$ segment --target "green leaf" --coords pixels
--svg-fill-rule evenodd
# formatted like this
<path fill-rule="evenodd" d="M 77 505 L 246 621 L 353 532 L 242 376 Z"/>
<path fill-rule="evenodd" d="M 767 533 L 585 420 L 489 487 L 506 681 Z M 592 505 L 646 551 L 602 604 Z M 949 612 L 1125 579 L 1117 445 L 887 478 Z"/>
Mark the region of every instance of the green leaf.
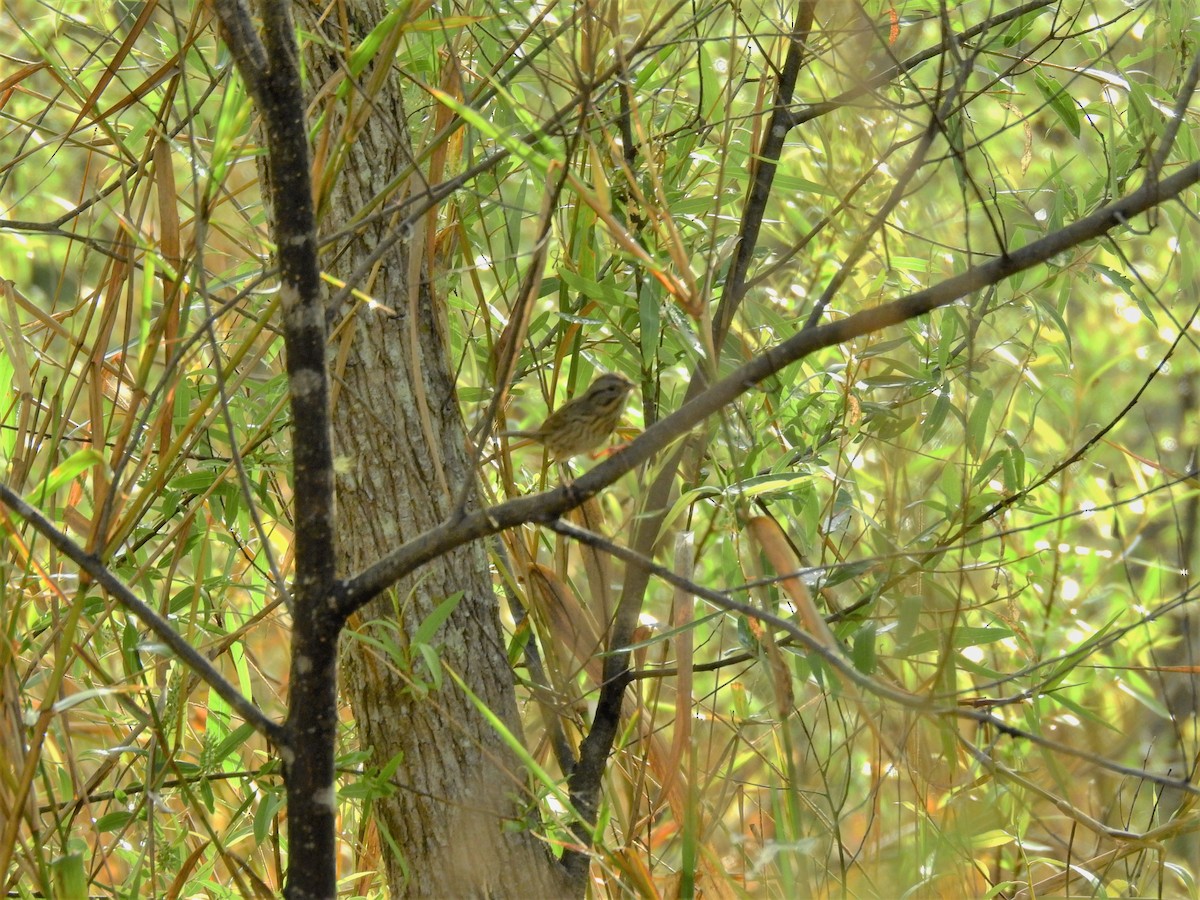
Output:
<path fill-rule="evenodd" d="M 124 660 L 126 673 L 130 675 L 142 671 L 143 667 L 138 650 L 140 641 L 140 636 L 137 626 L 132 618 L 127 618 L 122 629 L 121 638 L 121 652 Z"/>
<path fill-rule="evenodd" d="M 988 430 L 989 418 L 994 401 L 993 392 L 989 389 L 984 389 L 977 392 L 968 422 L 967 431 L 968 450 L 973 458 L 977 458 L 981 455 L 988 440 Z"/>
<path fill-rule="evenodd" d="M 74 481 L 81 473 L 94 466 L 105 465 L 104 457 L 95 449 L 87 448 L 74 453 L 52 470 L 41 483 L 27 494 L 24 500 L 31 505 L 39 505 L 62 488 Z"/>
<path fill-rule="evenodd" d="M 446 598 L 421 622 L 412 638 L 413 644 L 431 644 L 436 633 L 449 617 L 462 600 L 463 592 L 459 591 Z"/>
<path fill-rule="evenodd" d="M 1009 455 L 1009 450 L 999 450 L 994 452 L 980 465 L 973 476 L 972 483 L 975 487 L 987 483 L 990 479 L 993 473 L 1000 469 L 1005 462 Z"/>
<path fill-rule="evenodd" d="M 936 391 L 933 407 L 923 423 L 921 433 L 921 439 L 923 443 L 931 441 L 941 429 L 944 424 L 951 407 L 950 395 L 948 389 L 942 388 Z"/>
<path fill-rule="evenodd" d="M 573 815 L 578 816 L 569 797 L 561 787 L 558 781 L 547 772 L 530 753 L 523 740 L 512 732 L 498 716 L 479 698 L 470 689 L 457 673 L 450 671 L 450 676 L 493 729 L 533 776 L 535 780 Z"/>
<path fill-rule="evenodd" d="M 870 674 L 875 671 L 877 659 L 876 654 L 876 639 L 877 629 L 874 622 L 868 622 L 856 631 L 852 639 L 851 652 L 851 661 L 856 669 L 865 674 Z"/>
<path fill-rule="evenodd" d="M 253 832 L 256 845 L 265 845 L 272 831 L 272 824 L 278 811 L 285 805 L 285 799 L 283 795 L 275 791 L 266 791 L 259 794 L 261 799 L 255 812 L 253 823 Z"/>
<path fill-rule="evenodd" d="M 639 321 L 640 327 L 639 344 L 641 351 L 643 370 L 652 371 L 655 364 L 655 359 L 660 339 L 660 329 L 659 300 L 656 292 L 647 285 L 642 288 L 639 297 Z"/>
<path fill-rule="evenodd" d="M 1002 43 L 1004 47 L 1011 48 L 1025 40 L 1037 19 L 1043 14 L 1044 10 L 1037 10 L 1020 16 L 1012 21 L 1005 32 Z"/>
<path fill-rule="evenodd" d="M 349 73 L 353 76 L 358 77 L 376 56 L 389 36 L 393 35 L 395 28 L 404 26 L 411 4 L 404 4 L 383 17 L 379 22 L 350 53 L 348 64 Z M 339 97 L 344 96 L 346 92 L 356 87 L 353 78 L 345 81 L 339 87 Z"/>
<path fill-rule="evenodd" d="M 416 651 L 423 659 L 429 671 L 429 676 L 434 689 L 440 689 L 443 682 L 443 672 L 440 655 L 434 647 L 426 643 L 420 643 L 414 645 Z"/>
<path fill-rule="evenodd" d="M 968 647 L 980 646 L 1007 639 L 1013 636 L 1012 630 L 1002 626 L 961 626 L 954 629 L 950 648 L 958 650 Z M 896 652 L 902 656 L 911 656 L 938 651 L 944 646 L 945 636 L 942 631 L 927 631 L 915 636 Z"/>
<path fill-rule="evenodd" d="M 116 687 L 103 686 L 94 688 L 90 688 L 70 694 L 53 704 L 52 711 L 56 714 L 60 714 L 90 700 L 107 697 L 120 692 L 121 688 Z"/>
<path fill-rule="evenodd" d="M 1079 111 L 1074 101 L 1066 90 L 1059 84 L 1057 80 L 1039 70 L 1035 75 L 1035 82 L 1039 90 L 1063 123 L 1070 130 L 1074 137 L 1079 138 L 1081 131 Z"/>
<path fill-rule="evenodd" d="M 212 750 L 210 758 L 213 765 L 218 765 L 237 749 L 243 746 L 248 739 L 255 733 L 255 726 L 250 723 L 243 723 L 231 732 Z"/>
<path fill-rule="evenodd" d="M 109 832 L 118 831 L 124 828 L 132 821 L 136 818 L 134 813 L 125 811 L 116 811 L 99 817 L 94 823 L 93 827 L 96 831 L 103 832 Z"/>
<path fill-rule="evenodd" d="M 87 884 L 87 877 L 82 853 L 71 853 L 55 858 L 51 863 L 51 875 L 55 898 L 59 900 L 87 900 L 88 895 Z"/>
<path fill-rule="evenodd" d="M 730 485 L 725 492 L 727 496 L 748 498 L 775 493 L 793 493 L 800 486 L 810 481 L 812 477 L 807 472 L 791 473 L 769 474 L 748 478 Z"/>
<path fill-rule="evenodd" d="M 552 163 L 560 162 L 561 151 L 535 129 L 531 129 L 537 137 L 537 145 L 540 151 L 516 136 L 512 129 L 499 127 L 489 118 L 477 110 L 463 103 L 452 95 L 438 88 L 426 85 L 424 87 L 434 98 L 456 114 L 481 134 L 504 148 L 515 157 L 530 166 L 541 176 L 546 176 Z M 508 109 L 517 113 L 522 105 L 513 101 L 508 93 L 497 88 L 512 104 Z"/>
<path fill-rule="evenodd" d="M 591 299 L 599 301 L 606 306 L 618 308 L 630 302 L 631 297 L 610 279 L 599 281 L 583 277 L 564 268 L 558 272 L 560 279 L 571 289 Z M 582 322 L 590 324 L 603 324 L 603 319 L 583 319 Z"/>

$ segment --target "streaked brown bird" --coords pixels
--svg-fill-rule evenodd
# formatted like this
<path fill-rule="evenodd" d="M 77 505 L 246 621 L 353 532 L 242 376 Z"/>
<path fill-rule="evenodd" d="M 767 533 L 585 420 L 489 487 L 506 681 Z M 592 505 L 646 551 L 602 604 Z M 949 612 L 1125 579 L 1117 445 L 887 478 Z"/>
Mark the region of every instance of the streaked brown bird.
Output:
<path fill-rule="evenodd" d="M 620 374 L 607 373 L 597 378 L 584 393 L 572 399 L 549 415 L 540 427 L 534 430 L 504 432 L 502 436 L 530 438 L 542 444 L 555 461 L 562 462 L 599 448 L 615 430 L 630 392 L 635 385 Z"/>

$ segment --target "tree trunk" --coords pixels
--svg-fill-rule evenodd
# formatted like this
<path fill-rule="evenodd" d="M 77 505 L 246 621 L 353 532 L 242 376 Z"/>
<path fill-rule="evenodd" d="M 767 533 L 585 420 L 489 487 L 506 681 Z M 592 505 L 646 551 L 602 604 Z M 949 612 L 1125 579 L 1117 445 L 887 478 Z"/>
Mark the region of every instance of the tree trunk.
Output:
<path fill-rule="evenodd" d="M 531 821 L 528 783 L 518 759 L 445 672 L 438 688 L 418 653 L 410 667 L 350 634 L 343 642 L 343 674 L 361 744 L 379 766 L 401 753 L 403 760 L 392 777 L 396 792 L 375 804 L 378 826 L 388 832 L 404 858 L 393 858 L 384 840 L 390 886 L 394 895 L 440 897 L 555 897 L 575 894 L 544 842 L 516 824 Z M 342 575 L 359 570 L 399 544 L 446 519 L 464 483 L 474 479 L 436 300 L 422 276 L 420 286 L 409 285 L 408 253 L 424 256 L 420 244 L 402 246 L 384 258 L 372 282 L 358 285 L 397 314 L 357 305 L 333 311 L 350 331 L 336 336 L 330 351 Z M 520 734 L 514 688 L 484 547 L 474 543 L 426 566 L 350 622 L 350 628 L 404 647 L 421 622 L 445 599 L 461 592 L 461 601 L 433 639 L 443 665 L 459 675 L 474 694 L 516 734 Z M 402 170 L 410 157 L 399 74 L 372 101 L 352 98 L 356 110 L 370 102 L 371 117 L 356 139 L 319 227 L 322 235 L 340 231 Z M 324 265 L 336 275 L 347 278 L 367 254 L 394 234 L 386 223 L 373 225 L 337 257 L 327 251 Z M 343 20 L 359 24 L 354 35 L 335 34 L 330 23 L 304 25 L 322 30 L 334 47 L 356 44 L 385 13 L 381 5 L 358 2 Z M 310 43 L 307 64 L 314 88 L 345 71 L 345 65 Z M 326 127 L 336 132 L 345 114 L 344 102 L 325 94 L 325 106 L 312 114 L 334 117 Z M 338 361 L 343 341 L 350 342 L 343 364 Z"/>

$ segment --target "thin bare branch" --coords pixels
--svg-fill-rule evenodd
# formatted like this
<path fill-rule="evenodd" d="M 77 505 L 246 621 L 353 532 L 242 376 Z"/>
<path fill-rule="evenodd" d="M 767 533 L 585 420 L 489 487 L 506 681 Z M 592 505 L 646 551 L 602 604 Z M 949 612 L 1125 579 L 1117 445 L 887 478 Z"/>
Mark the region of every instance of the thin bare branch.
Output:
<path fill-rule="evenodd" d="M 6 485 L 0 483 L 0 501 L 26 521 L 92 578 L 167 645 L 186 666 L 194 672 L 260 733 L 277 745 L 282 743 L 283 727 L 270 719 L 250 700 L 243 695 L 215 669 L 206 657 L 173 629 L 169 623 L 143 601 L 99 560 L 87 552 Z"/>
<path fill-rule="evenodd" d="M 651 458 L 763 380 L 812 353 L 881 330 L 948 305 L 980 289 L 1031 268 L 1115 228 L 1126 226 L 1133 218 L 1177 196 L 1200 180 L 1200 163 L 1193 163 L 1161 182 L 1143 185 L 1131 194 L 1039 240 L 909 296 L 799 333 L 759 355 L 653 426 L 622 449 L 568 486 L 512 500 L 447 522 L 405 543 L 373 566 L 341 584 L 336 605 L 342 615 L 351 614 L 398 579 L 455 546 L 528 522 L 549 522 L 593 496 Z"/>

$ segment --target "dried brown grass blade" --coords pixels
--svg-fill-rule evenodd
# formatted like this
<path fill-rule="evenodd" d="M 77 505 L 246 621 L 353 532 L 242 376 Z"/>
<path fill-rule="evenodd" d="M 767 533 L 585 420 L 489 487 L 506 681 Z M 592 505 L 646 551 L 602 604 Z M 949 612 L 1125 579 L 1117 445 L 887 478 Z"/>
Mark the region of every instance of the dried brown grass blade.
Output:
<path fill-rule="evenodd" d="M 534 564 L 529 571 L 528 581 L 530 601 L 545 622 L 558 647 L 564 647 L 569 651 L 574 670 L 585 670 L 595 685 L 599 683 L 603 674 L 597 654 L 602 643 L 596 623 L 580 602 L 577 596 L 548 566 Z"/>
<path fill-rule="evenodd" d="M 164 307 L 160 317 L 164 350 L 164 365 L 168 361 L 178 338 L 180 289 L 182 284 L 182 258 L 178 194 L 173 169 L 169 142 L 161 138 L 154 143 L 154 169 L 160 229 L 159 250 L 164 259 L 170 264 L 174 272 L 163 276 Z M 163 415 L 159 432 L 159 450 L 162 455 L 170 447 L 172 418 Z M 175 388 L 171 385 L 165 393 L 163 404 L 166 409 L 174 409 Z"/>
<path fill-rule="evenodd" d="M 138 39 L 158 6 L 157 0 L 148 0 L 142 8 L 136 20 L 132 25 L 124 40 L 111 58 L 89 96 L 85 100 L 75 120 L 65 134 L 69 135 L 75 131 L 83 120 L 94 110 L 101 95 L 119 72 L 124 61 L 133 50 Z"/>

